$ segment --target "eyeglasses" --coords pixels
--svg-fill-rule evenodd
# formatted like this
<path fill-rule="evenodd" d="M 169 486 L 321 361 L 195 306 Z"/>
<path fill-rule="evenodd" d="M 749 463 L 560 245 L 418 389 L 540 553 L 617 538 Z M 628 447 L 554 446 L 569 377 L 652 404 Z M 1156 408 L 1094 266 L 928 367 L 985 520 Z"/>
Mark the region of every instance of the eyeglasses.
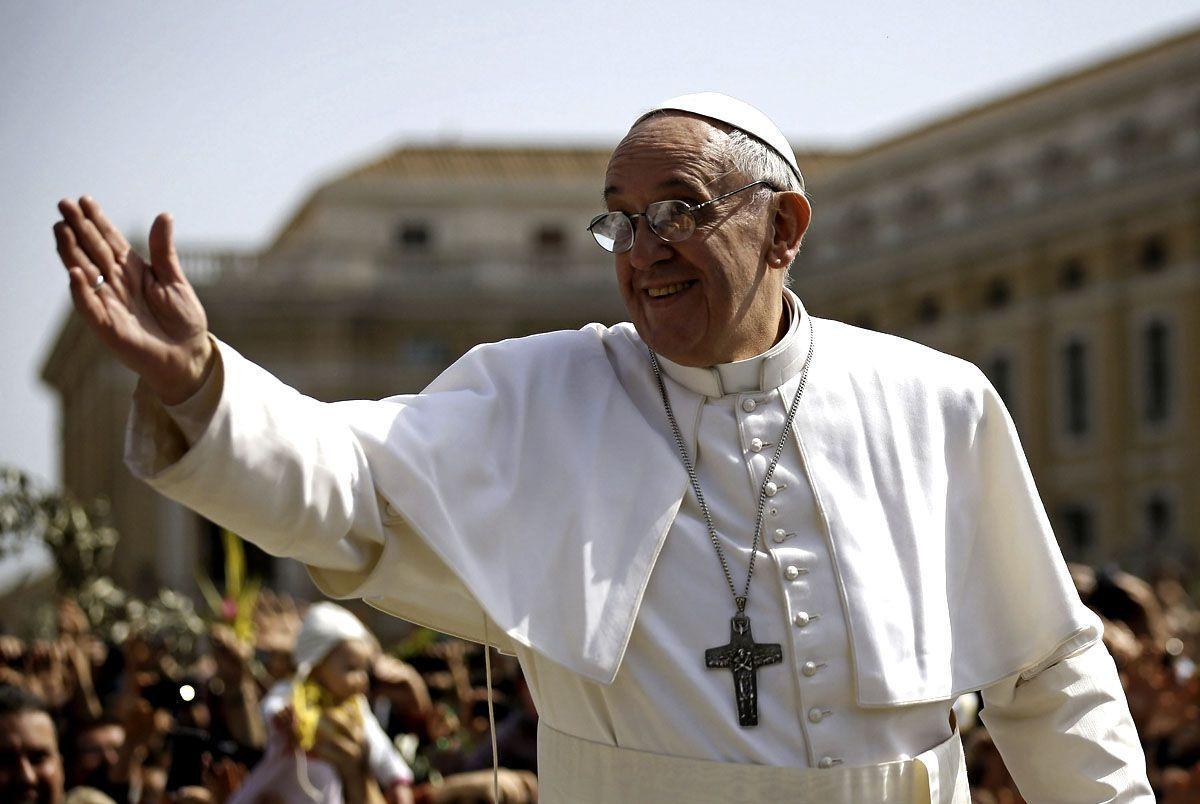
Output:
<path fill-rule="evenodd" d="M 644 217 L 651 231 L 663 241 L 672 243 L 686 241 L 695 231 L 697 224 L 695 214 L 700 209 L 761 184 L 770 186 L 766 180 L 758 180 L 738 189 L 701 203 L 693 205 L 681 200 L 667 200 L 651 203 L 644 213 L 627 214 L 622 211 L 603 213 L 593 218 L 587 228 L 599 245 L 607 251 L 618 254 L 627 252 L 632 248 L 636 232 L 636 218 Z"/>

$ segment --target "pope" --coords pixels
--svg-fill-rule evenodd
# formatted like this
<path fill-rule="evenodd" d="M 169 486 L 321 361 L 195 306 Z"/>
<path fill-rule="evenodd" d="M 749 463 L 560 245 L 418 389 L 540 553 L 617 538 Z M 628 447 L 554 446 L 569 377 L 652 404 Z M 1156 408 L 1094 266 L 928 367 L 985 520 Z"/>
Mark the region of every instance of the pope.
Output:
<path fill-rule="evenodd" d="M 208 332 L 204 310 L 179 267 L 169 215 L 154 219 L 148 261 L 138 255 L 92 199 L 62 200 L 55 235 L 77 310 L 116 357 L 140 375 L 126 440 L 130 470 L 156 489 L 276 554 L 304 561 L 317 585 L 331 597 L 361 597 L 396 616 L 516 654 L 538 708 L 540 795 L 547 802 L 674 801 L 969 802 L 965 765 L 951 706 L 959 694 L 982 690 L 984 721 L 1027 801 L 1152 801 L 1137 735 L 1097 618 L 1082 605 L 1066 571 L 1008 413 L 983 375 L 971 364 L 902 339 L 811 316 L 787 282 L 813 213 L 794 154 L 778 128 L 757 108 L 720 94 L 700 93 L 666 100 L 637 119 L 612 154 L 603 184 L 606 209 L 587 224 L 597 244 L 611 253 L 629 321 L 476 346 L 418 394 L 326 405 L 292 390 Z"/>

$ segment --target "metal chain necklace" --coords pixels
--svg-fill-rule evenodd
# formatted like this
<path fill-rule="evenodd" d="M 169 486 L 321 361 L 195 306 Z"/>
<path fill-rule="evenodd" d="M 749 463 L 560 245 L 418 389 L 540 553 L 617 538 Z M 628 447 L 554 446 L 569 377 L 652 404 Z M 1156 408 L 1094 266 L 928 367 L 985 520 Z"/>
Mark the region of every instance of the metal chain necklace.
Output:
<path fill-rule="evenodd" d="M 705 650 L 705 663 L 710 668 L 726 668 L 732 670 L 739 725 L 746 727 L 758 725 L 756 668 L 783 661 L 781 644 L 755 643 L 752 637 L 749 618 L 745 612 L 766 509 L 767 489 L 781 456 L 805 388 L 814 350 L 815 336 L 811 316 L 807 316 L 809 327 L 809 345 L 796 393 L 787 413 L 783 429 L 759 489 L 756 521 L 746 580 L 742 594 L 738 595 L 729 567 L 701 489 L 695 468 L 689 457 L 671 405 L 657 357 L 652 349 L 648 349 L 650 363 L 655 376 L 680 457 L 687 474 L 736 607 L 736 612 L 731 621 L 731 632 L 729 644 Z"/>

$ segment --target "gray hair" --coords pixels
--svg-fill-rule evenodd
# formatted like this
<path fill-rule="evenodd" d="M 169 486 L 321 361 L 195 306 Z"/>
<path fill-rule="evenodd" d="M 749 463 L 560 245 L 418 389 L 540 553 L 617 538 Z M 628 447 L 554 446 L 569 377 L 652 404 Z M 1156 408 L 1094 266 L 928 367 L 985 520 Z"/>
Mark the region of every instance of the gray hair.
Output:
<path fill-rule="evenodd" d="M 728 134 L 726 150 L 732 167 L 743 174 L 748 181 L 764 180 L 773 190 L 796 192 L 806 196 L 802 175 L 797 174 L 783 157 L 772 148 L 757 138 L 739 129 L 731 128 Z M 792 269 L 795 263 L 794 259 L 787 267 L 785 275 L 785 285 L 790 287 L 792 283 Z"/>
<path fill-rule="evenodd" d="M 728 133 L 727 154 L 732 166 L 752 181 L 761 180 L 766 181 L 773 188 L 780 191 L 791 191 L 803 194 L 805 190 L 803 180 L 780 154 L 759 139 L 739 129 L 731 127 Z"/>

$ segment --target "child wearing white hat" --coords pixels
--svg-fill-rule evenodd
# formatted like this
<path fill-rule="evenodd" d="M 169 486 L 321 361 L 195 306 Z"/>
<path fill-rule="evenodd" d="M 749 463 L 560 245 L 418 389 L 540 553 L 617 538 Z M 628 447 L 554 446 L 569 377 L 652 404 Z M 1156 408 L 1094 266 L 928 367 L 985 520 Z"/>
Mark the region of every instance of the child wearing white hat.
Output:
<path fill-rule="evenodd" d="M 308 608 L 292 654 L 297 668 L 294 677 L 273 686 L 262 702 L 263 716 L 271 725 L 266 754 L 231 800 L 229 804 L 247 804 L 268 793 L 287 802 L 320 802 L 324 804 L 339 804 L 355 799 L 345 788 L 337 767 L 314 754 L 319 728 L 329 728 L 321 719 L 362 732 L 367 774 L 378 783 L 389 804 L 410 804 L 413 775 L 367 705 L 370 661 L 379 649 L 376 639 L 352 613 L 330 602 L 319 602 Z"/>

